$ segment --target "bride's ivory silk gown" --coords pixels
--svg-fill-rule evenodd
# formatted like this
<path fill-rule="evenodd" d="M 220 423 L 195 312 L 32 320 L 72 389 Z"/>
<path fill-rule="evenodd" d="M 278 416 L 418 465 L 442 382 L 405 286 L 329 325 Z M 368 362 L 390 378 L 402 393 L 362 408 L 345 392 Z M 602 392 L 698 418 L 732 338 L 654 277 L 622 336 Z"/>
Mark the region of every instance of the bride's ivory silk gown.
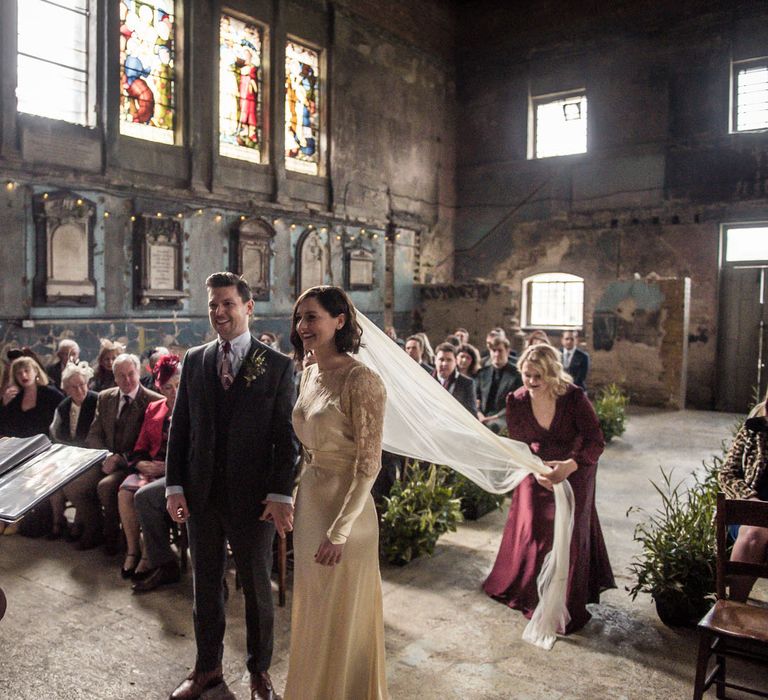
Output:
<path fill-rule="evenodd" d="M 316 364 L 305 369 L 293 414 L 294 429 L 305 450 L 296 503 L 294 542 L 295 560 L 289 669 L 284 700 L 383 700 L 387 698 L 382 596 L 378 556 L 378 520 L 370 490 L 381 465 L 381 447 L 386 391 L 378 374 L 356 361 L 336 370 L 319 370 Z M 316 564 L 313 556 L 326 535 L 333 544 L 344 544 L 341 562 L 333 567 Z"/>

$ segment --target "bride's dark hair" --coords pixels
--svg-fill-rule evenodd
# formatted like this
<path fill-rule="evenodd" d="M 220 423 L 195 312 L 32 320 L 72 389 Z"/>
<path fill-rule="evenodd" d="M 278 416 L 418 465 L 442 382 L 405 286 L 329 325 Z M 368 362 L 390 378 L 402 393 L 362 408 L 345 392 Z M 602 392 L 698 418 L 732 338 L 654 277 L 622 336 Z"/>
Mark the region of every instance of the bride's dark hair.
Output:
<path fill-rule="evenodd" d="M 290 342 L 293 345 L 297 362 L 301 362 L 305 354 L 303 343 L 296 329 L 297 323 L 296 317 L 298 309 L 302 302 L 313 297 L 332 317 L 336 318 L 341 314 L 345 314 L 345 322 L 343 327 L 335 332 L 334 340 L 338 353 L 357 353 L 361 344 L 362 330 L 357 321 L 355 307 L 345 291 L 338 287 L 332 286 L 317 286 L 308 289 L 301 294 L 294 304 L 291 322 Z"/>

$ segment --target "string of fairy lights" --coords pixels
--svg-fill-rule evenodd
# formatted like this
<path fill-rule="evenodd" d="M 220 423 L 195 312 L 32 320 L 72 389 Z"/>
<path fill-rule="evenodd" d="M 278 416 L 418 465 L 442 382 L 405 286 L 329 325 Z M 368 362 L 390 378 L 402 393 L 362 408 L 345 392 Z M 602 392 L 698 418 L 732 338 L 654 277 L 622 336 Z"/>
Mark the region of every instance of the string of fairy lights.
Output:
<path fill-rule="evenodd" d="M 310 224 L 299 224 L 292 222 L 286 226 L 293 232 L 299 227 L 308 232 L 317 231 L 324 236 L 330 232 L 337 242 L 348 244 L 359 242 L 377 242 L 388 237 L 383 232 L 350 222 L 322 225 Z M 211 207 L 199 207 L 194 209 L 172 213 L 162 211 L 135 213 L 130 214 L 129 218 L 131 222 L 135 222 L 140 218 L 172 219 L 181 220 L 204 216 L 208 212 L 213 212 L 213 218 L 215 222 L 219 223 L 225 219 L 238 219 L 242 222 L 252 219 L 263 220 L 258 215 L 236 214 L 227 214 L 221 208 Z M 14 192 L 21 184 L 15 180 L 8 180 L 5 184 L 5 190 L 10 193 Z M 276 217 L 272 219 L 272 226 L 276 228 L 283 222 L 284 217 Z M 113 212 L 105 209 L 102 214 L 103 219 L 108 219 L 113 216 Z M 74 201 L 77 206 L 81 207 L 87 202 L 79 197 Z M 46 192 L 41 194 L 44 201 L 49 199 L 50 193 Z M 400 240 L 401 234 L 397 231 L 392 238 Z"/>

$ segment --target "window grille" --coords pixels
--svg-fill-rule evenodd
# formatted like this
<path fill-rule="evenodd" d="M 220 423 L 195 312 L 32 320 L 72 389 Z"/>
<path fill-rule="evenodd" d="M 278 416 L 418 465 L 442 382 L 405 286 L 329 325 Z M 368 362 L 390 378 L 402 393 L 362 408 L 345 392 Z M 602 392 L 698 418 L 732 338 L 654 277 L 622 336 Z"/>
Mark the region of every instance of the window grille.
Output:
<path fill-rule="evenodd" d="M 732 82 L 733 86 L 732 105 L 732 131 L 738 132 L 768 129 L 768 59 L 764 58 L 734 63 L 732 67 Z"/>
<path fill-rule="evenodd" d="M 523 282 L 524 314 L 524 327 L 575 327 L 580 328 L 583 324 L 583 310 L 584 282 L 582 278 L 567 273 L 543 273 L 528 278 Z"/>

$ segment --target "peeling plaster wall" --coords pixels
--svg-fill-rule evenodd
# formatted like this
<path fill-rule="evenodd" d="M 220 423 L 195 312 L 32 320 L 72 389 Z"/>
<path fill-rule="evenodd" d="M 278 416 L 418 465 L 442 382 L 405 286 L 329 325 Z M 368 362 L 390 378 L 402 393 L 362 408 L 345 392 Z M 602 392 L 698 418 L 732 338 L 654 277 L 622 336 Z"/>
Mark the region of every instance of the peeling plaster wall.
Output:
<path fill-rule="evenodd" d="M 768 6 L 751 1 L 658 3 L 645 0 L 587 7 L 581 3 L 537 3 L 521 14 L 490 0 L 476 0 L 459 10 L 458 77 L 459 122 L 465 125 L 457 149 L 456 282 L 484 281 L 510 285 L 512 313 L 519 315 L 523 279 L 535 273 L 559 271 L 585 278 L 584 335 L 588 351 L 594 350 L 592 320 L 596 302 L 612 282 L 650 274 L 691 280 L 687 404 L 703 408 L 713 408 L 717 355 L 719 232 L 723 222 L 766 220 L 768 205 L 768 133 L 729 134 L 730 61 L 764 55 L 768 34 Z M 584 87 L 588 100 L 588 154 L 528 160 L 529 95 L 543 95 Z M 595 375 L 618 378 L 622 371 L 609 352 L 594 357 Z"/>

